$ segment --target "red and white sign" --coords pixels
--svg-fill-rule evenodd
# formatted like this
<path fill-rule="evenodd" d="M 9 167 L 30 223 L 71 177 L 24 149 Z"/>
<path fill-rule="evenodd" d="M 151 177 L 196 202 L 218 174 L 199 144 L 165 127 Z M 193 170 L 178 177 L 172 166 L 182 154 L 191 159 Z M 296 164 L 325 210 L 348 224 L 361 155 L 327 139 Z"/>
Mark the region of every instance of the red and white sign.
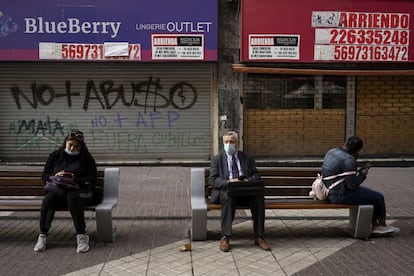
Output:
<path fill-rule="evenodd" d="M 249 35 L 249 58 L 253 60 L 256 59 L 262 60 L 265 59 L 292 59 L 299 60 L 299 46 L 300 36 L 296 35 L 279 35 L 281 34 L 267 35 L 256 34 L 254 35 Z"/>
<path fill-rule="evenodd" d="M 322 12 L 312 12 L 312 25 L 315 29 L 314 59 L 325 61 L 372 61 L 379 62 L 394 61 L 399 62 L 404 61 L 408 61 L 410 27 L 410 14 L 384 13 L 348 12 L 324 11 Z"/>
<path fill-rule="evenodd" d="M 141 60 L 141 48 L 140 44 L 117 43 L 93 44 L 58 43 L 41 42 L 39 45 L 39 59 L 56 60 L 90 60 L 94 61 L 103 60 L 129 60 L 134 61 Z"/>
<path fill-rule="evenodd" d="M 151 38 L 152 48 L 152 60 L 204 60 L 204 35 L 200 34 L 179 35 L 177 34 L 153 34 Z"/>
<path fill-rule="evenodd" d="M 316 62 L 414 62 L 414 35 L 410 34 L 414 27 L 414 1 L 396 0 L 375 1 L 371 0 L 352 0 L 342 1 L 322 0 L 300 1 L 300 7 L 296 1 L 271 0 L 242 0 L 241 5 L 241 62 L 301 62 L 305 63 Z M 277 38 L 297 38 L 298 45 L 278 45 Z"/>

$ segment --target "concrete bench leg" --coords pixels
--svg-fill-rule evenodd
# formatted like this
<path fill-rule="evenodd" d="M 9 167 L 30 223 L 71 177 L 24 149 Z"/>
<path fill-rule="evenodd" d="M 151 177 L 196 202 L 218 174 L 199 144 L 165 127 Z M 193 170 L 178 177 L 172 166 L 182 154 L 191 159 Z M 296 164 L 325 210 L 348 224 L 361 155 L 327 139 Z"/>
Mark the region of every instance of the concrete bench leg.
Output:
<path fill-rule="evenodd" d="M 371 231 L 371 227 L 373 212 L 373 206 L 371 205 L 361 205 L 357 208 L 350 208 L 350 221 L 351 229 L 352 233 L 351 233 L 354 238 L 364 239 L 368 239 L 370 237 Z"/>
<path fill-rule="evenodd" d="M 207 238 L 207 210 L 203 208 L 199 208 L 201 209 L 194 209 L 192 210 L 191 229 L 191 239 L 194 241 L 199 241 L 206 240 Z"/>
<path fill-rule="evenodd" d="M 96 212 L 96 217 L 97 237 L 97 241 L 102 242 L 113 242 L 115 239 L 116 228 L 113 227 L 112 216 L 112 210 L 110 209 L 97 209 Z"/>
<path fill-rule="evenodd" d="M 204 168 L 192 168 L 191 171 L 191 227 L 191 239 L 195 241 L 198 240 L 207 240 L 207 205 L 205 201 L 205 195 L 204 191 L 205 187 L 205 173 Z"/>

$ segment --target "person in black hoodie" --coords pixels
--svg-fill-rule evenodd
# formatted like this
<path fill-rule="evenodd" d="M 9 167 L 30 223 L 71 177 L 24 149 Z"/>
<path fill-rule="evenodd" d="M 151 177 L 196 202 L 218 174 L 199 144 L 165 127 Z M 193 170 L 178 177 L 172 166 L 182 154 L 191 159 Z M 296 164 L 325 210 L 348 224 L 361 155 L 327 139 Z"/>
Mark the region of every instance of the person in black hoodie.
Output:
<path fill-rule="evenodd" d="M 77 253 L 86 252 L 89 250 L 89 238 L 86 232 L 86 227 L 84 215 L 84 206 L 95 204 L 99 201 L 94 189 L 97 177 L 97 166 L 85 143 L 83 132 L 75 130 L 69 133 L 65 138 L 61 147 L 50 154 L 44 167 L 42 179 L 45 184 L 50 178 L 68 177 L 70 181 L 76 183 L 77 188 L 61 188 L 57 191 L 48 191 L 43 199 L 40 216 L 40 233 L 33 251 L 40 252 L 46 250 L 47 235 L 54 217 L 55 211 L 60 208 L 68 208 L 72 217 L 77 236 Z"/>

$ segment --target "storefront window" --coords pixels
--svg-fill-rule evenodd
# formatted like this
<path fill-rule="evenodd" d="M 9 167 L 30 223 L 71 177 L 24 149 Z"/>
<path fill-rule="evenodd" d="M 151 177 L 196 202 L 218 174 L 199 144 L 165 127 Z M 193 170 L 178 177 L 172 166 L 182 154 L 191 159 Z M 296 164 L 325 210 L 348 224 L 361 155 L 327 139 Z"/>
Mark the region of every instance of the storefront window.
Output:
<path fill-rule="evenodd" d="M 345 108 L 346 104 L 346 96 L 347 78 L 343 76 L 323 76 L 323 98 L 322 107 L 327 109 L 330 108 Z"/>
<path fill-rule="evenodd" d="M 329 108 L 345 108 L 346 98 L 346 77 L 338 76 L 327 76 L 323 77 L 313 76 L 297 76 L 261 74 L 248 74 L 245 80 L 244 90 L 245 94 L 245 108 L 250 109 L 300 109 Z M 322 105 L 315 104 L 319 98 L 322 100 Z"/>

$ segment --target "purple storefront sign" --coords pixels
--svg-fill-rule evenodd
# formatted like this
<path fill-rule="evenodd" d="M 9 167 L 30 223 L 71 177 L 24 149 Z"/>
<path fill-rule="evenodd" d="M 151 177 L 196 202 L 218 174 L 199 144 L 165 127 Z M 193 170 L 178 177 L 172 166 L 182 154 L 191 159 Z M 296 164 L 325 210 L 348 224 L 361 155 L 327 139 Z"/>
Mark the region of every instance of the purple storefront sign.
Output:
<path fill-rule="evenodd" d="M 123 61 L 183 61 L 190 60 L 217 61 L 218 35 L 218 1 L 192 0 L 154 0 L 150 1 L 140 0 L 120 0 L 116 1 L 104 0 L 77 1 L 41 0 L 37 1 L 17 0 L 11 1 L 7 0 L 0 3 L 0 60 L 54 60 Z M 158 44 L 153 45 L 154 41 Z"/>

